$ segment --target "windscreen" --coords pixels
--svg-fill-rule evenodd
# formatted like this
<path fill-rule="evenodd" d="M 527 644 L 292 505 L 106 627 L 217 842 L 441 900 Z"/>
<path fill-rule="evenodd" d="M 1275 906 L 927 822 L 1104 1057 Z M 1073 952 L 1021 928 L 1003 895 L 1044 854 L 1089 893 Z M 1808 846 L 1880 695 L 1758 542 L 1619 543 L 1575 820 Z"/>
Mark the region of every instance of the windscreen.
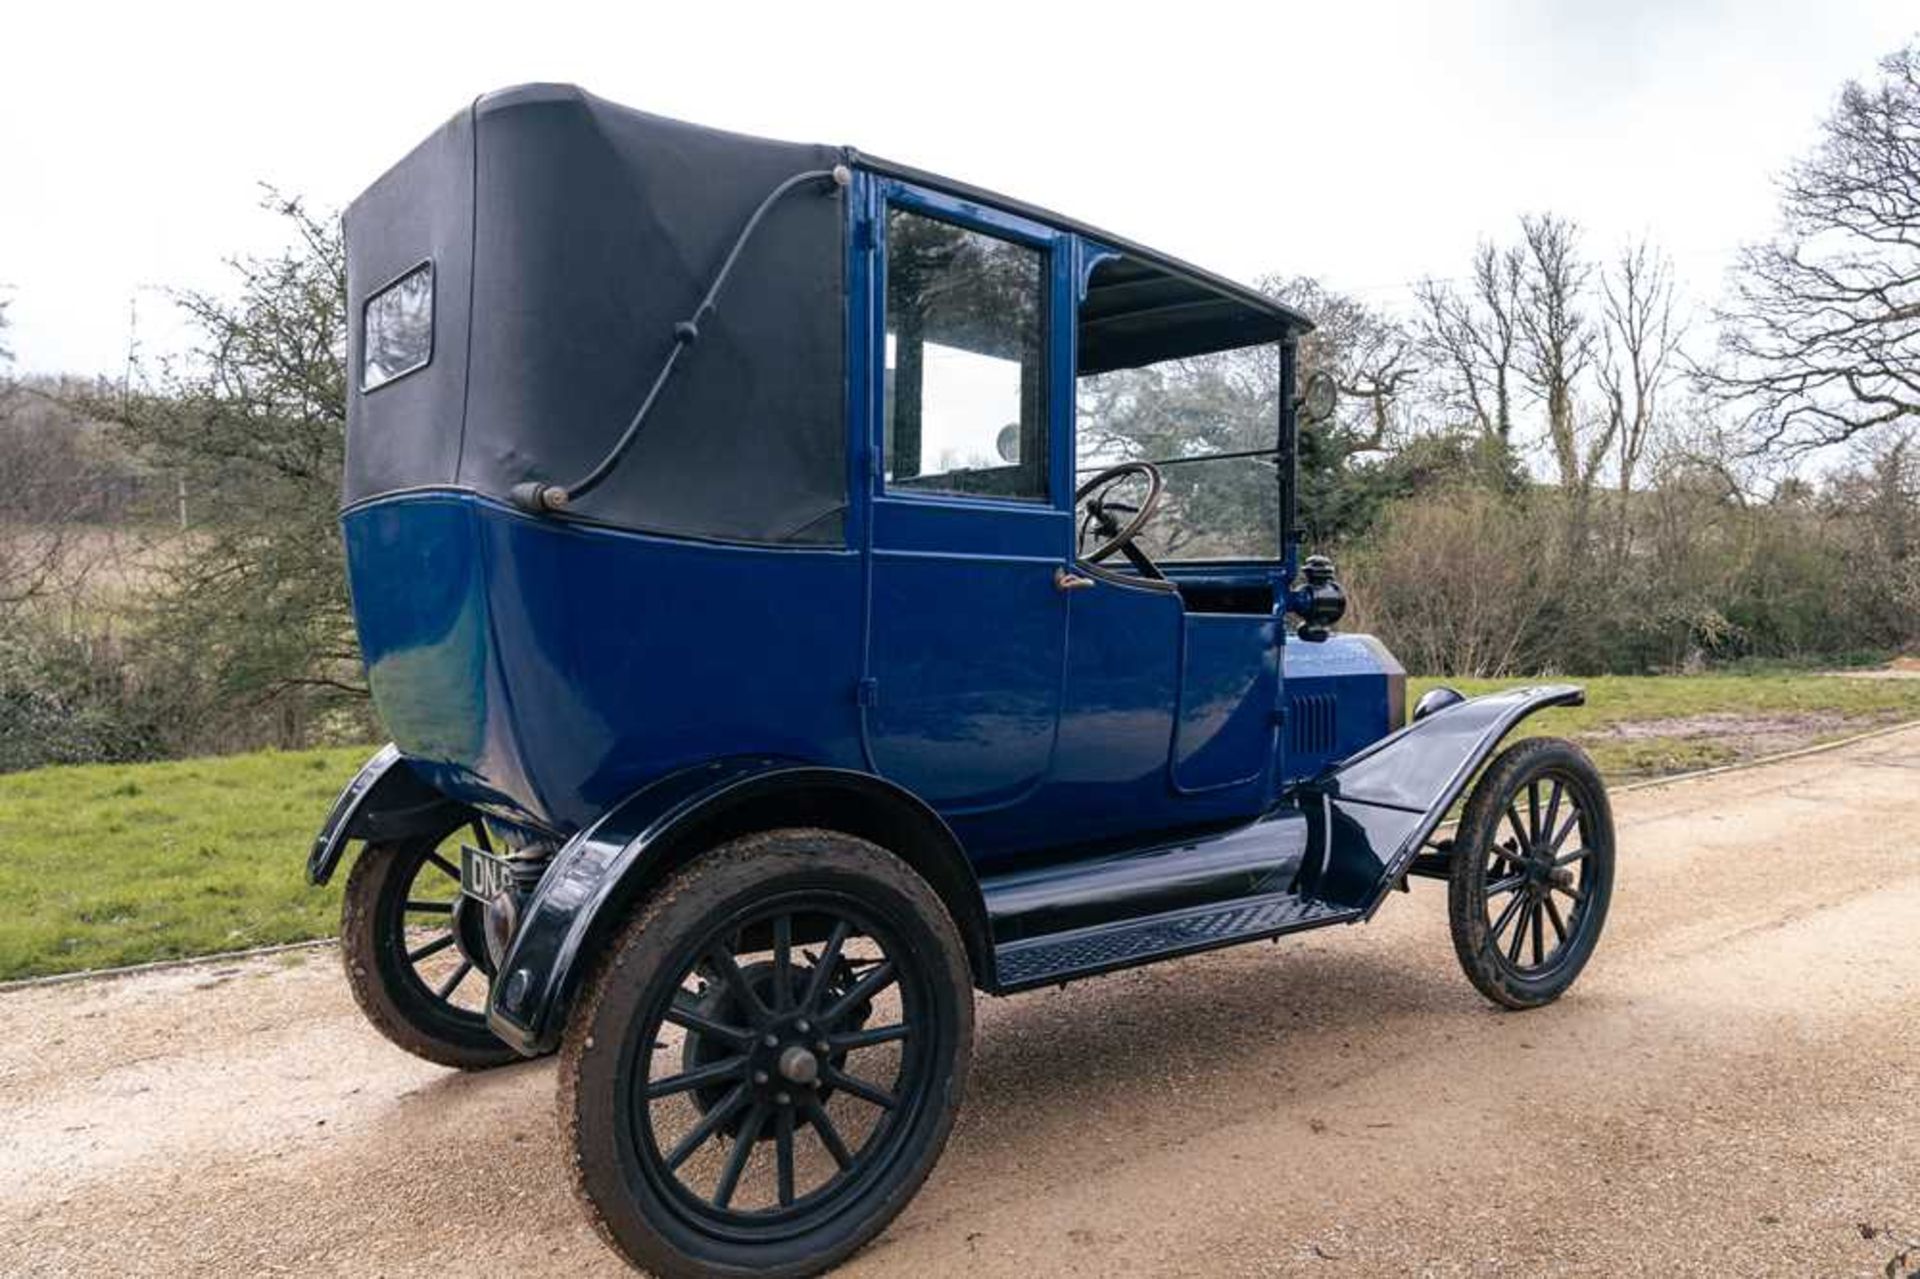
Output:
<path fill-rule="evenodd" d="M 1165 485 L 1160 511 L 1142 530 L 1138 546 L 1156 560 L 1279 559 L 1280 348 L 1277 342 L 1080 376 L 1076 397 L 1078 483 L 1123 461 L 1152 461 L 1161 471 Z"/>

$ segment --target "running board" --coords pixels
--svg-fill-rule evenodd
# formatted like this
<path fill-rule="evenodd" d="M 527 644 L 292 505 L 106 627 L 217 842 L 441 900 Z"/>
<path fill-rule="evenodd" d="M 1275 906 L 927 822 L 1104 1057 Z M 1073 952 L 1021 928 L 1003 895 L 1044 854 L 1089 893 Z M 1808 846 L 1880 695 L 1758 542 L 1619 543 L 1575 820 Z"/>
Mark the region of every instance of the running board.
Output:
<path fill-rule="evenodd" d="M 1316 927 L 1360 919 L 1364 911 L 1284 892 L 1184 909 L 998 945 L 995 956 L 998 990 L 1006 992 L 1057 982 Z"/>

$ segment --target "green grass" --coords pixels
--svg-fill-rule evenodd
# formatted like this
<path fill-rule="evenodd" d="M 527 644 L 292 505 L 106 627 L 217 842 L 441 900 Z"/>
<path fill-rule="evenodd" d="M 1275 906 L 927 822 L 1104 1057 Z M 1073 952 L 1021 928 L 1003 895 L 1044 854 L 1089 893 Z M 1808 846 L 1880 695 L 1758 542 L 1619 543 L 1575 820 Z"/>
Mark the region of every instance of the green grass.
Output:
<path fill-rule="evenodd" d="M 362 747 L 287 753 L 271 752 L 155 764 L 50 768 L 0 777 L 0 973 L 2 979 L 113 966 L 327 936 L 337 925 L 339 882 L 321 892 L 305 885 L 305 852 L 330 803 L 370 750 Z M 1920 718 L 1920 682 L 1761 673 L 1688 677 L 1587 679 L 1588 706 L 1549 712 L 1530 722 L 1530 731 L 1570 735 L 1593 751 L 1603 770 L 1616 777 L 1681 771 L 1837 737 L 1897 720 Z M 1683 736 L 1650 729 L 1628 741 L 1614 726 L 1729 712 L 1787 722 L 1787 731 L 1759 738 L 1735 730 Z M 1470 695 L 1524 681 L 1451 681 Z M 1412 697 L 1439 681 L 1414 680 Z M 1793 732 L 1794 716 L 1816 718 Z"/>
<path fill-rule="evenodd" d="M 1606 775 L 1622 779 L 1694 770 L 1845 737 L 1877 726 L 1920 717 L 1920 680 L 1850 678 L 1769 671 L 1753 673 L 1642 677 L 1570 677 L 1564 681 L 1583 685 L 1589 694 L 1585 707 L 1549 710 L 1527 721 L 1525 732 L 1570 737 L 1586 748 Z M 1760 733 L 1745 732 L 1738 723 L 1716 732 L 1660 733 L 1661 722 L 1724 714 L 1770 721 Z M 1422 678 L 1408 681 L 1410 701 L 1432 686 L 1444 682 L 1471 696 L 1514 685 L 1560 681 L 1544 680 L 1441 680 Z M 1618 735 L 1618 725 L 1639 725 L 1644 734 L 1628 739 Z"/>
<path fill-rule="evenodd" d="M 53 767 L 0 777 L 0 943 L 0 980 L 194 955 L 327 936 L 336 928 L 339 910 L 339 881 L 323 891 L 304 883 L 304 857 L 330 803 L 372 750 L 361 747 L 285 753 L 271 752 L 150 764 Z"/>

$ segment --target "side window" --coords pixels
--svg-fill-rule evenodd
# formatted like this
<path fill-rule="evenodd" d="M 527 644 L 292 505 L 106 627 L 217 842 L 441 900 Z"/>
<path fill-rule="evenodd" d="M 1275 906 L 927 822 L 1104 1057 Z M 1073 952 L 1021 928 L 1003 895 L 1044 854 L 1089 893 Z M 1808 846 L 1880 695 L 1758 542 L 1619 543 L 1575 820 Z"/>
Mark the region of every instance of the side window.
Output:
<path fill-rule="evenodd" d="M 889 208 L 886 228 L 885 477 L 888 489 L 1047 501 L 1045 348 L 1047 271 L 1043 251 L 900 208 Z"/>

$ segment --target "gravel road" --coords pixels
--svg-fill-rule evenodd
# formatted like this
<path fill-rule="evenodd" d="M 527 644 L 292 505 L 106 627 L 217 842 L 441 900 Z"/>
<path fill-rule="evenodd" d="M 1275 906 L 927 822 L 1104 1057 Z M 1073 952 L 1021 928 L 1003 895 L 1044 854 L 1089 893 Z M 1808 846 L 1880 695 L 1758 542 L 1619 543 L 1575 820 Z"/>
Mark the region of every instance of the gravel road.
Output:
<path fill-rule="evenodd" d="M 1609 931 L 1585 977 L 1558 1006 L 1524 1015 L 1494 1012 L 1457 973 L 1445 931 L 1444 886 L 1419 882 L 1372 924 L 1205 956 L 1008 1000 L 983 1000 L 972 1092 L 946 1156 L 915 1204 L 847 1272 L 861 1275 L 1260 1274 L 1878 1274 L 1899 1246 L 1880 1231 L 1920 1239 L 1920 729 L 1793 761 L 1618 796 L 1622 857 Z M 495 1275 L 623 1273 L 583 1223 L 567 1191 L 555 1142 L 550 1062 L 465 1077 L 412 1061 L 361 1023 L 329 949 L 0 994 L 11 1035 L 0 1047 L 0 1275 L 200 1274 Z"/>

